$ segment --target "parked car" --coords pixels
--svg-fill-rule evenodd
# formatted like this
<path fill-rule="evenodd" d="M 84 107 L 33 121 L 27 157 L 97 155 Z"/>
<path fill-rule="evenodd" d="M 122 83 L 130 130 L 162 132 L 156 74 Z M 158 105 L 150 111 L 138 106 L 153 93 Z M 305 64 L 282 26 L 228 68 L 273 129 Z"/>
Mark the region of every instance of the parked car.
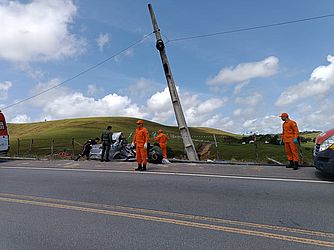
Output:
<path fill-rule="evenodd" d="M 316 138 L 314 150 L 313 154 L 314 156 L 314 164 L 316 168 L 317 169 L 325 173 L 334 175 L 334 129 L 333 129 L 320 134 L 316 137 Z"/>

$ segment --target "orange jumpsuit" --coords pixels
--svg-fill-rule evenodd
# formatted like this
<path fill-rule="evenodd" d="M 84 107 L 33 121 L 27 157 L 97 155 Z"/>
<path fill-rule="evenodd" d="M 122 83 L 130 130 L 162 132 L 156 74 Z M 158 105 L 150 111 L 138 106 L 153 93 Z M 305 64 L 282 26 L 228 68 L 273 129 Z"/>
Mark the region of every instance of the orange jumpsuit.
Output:
<path fill-rule="evenodd" d="M 299 135 L 297 124 L 295 121 L 288 119 L 283 123 L 283 127 L 282 140 L 284 143 L 285 147 L 285 151 L 287 155 L 288 160 L 291 161 L 297 162 L 299 161 L 299 157 L 297 145 L 292 141 L 296 138 L 297 139 Z"/>
<path fill-rule="evenodd" d="M 170 139 L 163 133 L 159 133 L 159 135 L 155 137 L 154 138 L 155 141 L 158 142 L 163 152 L 163 158 L 167 159 L 167 151 L 166 147 L 167 141 Z"/>
<path fill-rule="evenodd" d="M 142 164 L 145 165 L 147 164 L 147 149 L 144 148 L 144 144 L 149 142 L 149 134 L 146 128 L 144 127 L 139 127 L 137 128 L 136 128 L 134 137 L 133 142 L 135 143 L 136 147 L 136 159 L 138 164 Z"/>

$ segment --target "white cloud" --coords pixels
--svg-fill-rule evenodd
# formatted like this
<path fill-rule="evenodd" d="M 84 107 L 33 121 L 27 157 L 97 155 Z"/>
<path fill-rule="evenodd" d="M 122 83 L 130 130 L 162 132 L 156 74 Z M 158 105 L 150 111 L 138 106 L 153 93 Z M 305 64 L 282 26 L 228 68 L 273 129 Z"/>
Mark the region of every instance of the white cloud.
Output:
<path fill-rule="evenodd" d="M 245 122 L 241 125 L 245 128 L 248 128 L 249 129 L 253 127 L 254 127 L 254 125 L 257 120 L 258 119 L 253 119 L 249 120 L 243 121 Z"/>
<path fill-rule="evenodd" d="M 97 43 L 100 51 L 102 52 L 105 46 L 109 44 L 111 40 L 110 35 L 107 33 L 102 34 L 102 32 L 96 40 Z"/>
<path fill-rule="evenodd" d="M 321 100 L 321 105 L 311 105 L 305 102 L 301 102 L 301 103 L 297 105 L 295 110 L 291 111 L 291 113 L 288 112 L 291 118 L 296 120 L 299 126 L 300 130 L 318 130 L 325 131 L 334 128 L 334 109 L 332 108 L 333 100 L 334 99 L 328 98 Z"/>
<path fill-rule="evenodd" d="M 91 98 L 85 96 L 81 93 L 73 93 L 75 94 L 70 94 L 55 99 L 47 103 L 43 109 L 45 114 L 52 114 L 53 119 L 77 117 L 107 116 L 136 116 L 143 117 L 148 116 L 135 104 L 133 104 L 129 98 L 125 96 L 120 96 L 116 94 L 110 94 L 106 96 L 101 99 L 97 99 Z"/>
<path fill-rule="evenodd" d="M 34 79 L 41 79 L 44 75 L 45 74 L 42 70 L 34 68 L 28 63 L 26 62 L 20 62 L 15 65 L 16 67 L 24 72 L 29 76 Z"/>
<path fill-rule="evenodd" d="M 166 88 L 161 92 L 157 92 L 150 97 L 147 101 L 146 103 L 148 112 L 153 116 L 152 120 L 159 122 L 165 122 L 171 119 L 175 116 L 171 102 L 170 95 L 168 88 Z"/>
<path fill-rule="evenodd" d="M 244 82 L 240 83 L 235 86 L 233 94 L 236 95 L 240 93 L 242 88 L 249 84 L 249 81 Z"/>
<path fill-rule="evenodd" d="M 175 114 L 171 102 L 169 91 L 167 87 L 161 92 L 156 92 L 147 100 L 146 105 L 141 106 L 137 103 L 135 103 L 127 96 L 122 96 L 115 93 L 107 95 L 99 99 L 88 97 L 79 92 L 74 92 L 67 88 L 62 86 L 50 91 L 39 97 L 29 101 L 27 104 L 36 108 L 40 108 L 44 111 L 38 116 L 43 120 L 46 119 L 48 120 L 81 117 L 108 116 L 118 116 L 141 117 L 161 123 L 170 124 L 176 124 Z M 220 113 L 220 109 L 227 103 L 227 98 L 211 98 L 204 100 L 200 99 L 198 95 L 180 92 L 180 97 L 184 113 L 189 126 L 223 127 L 232 126 L 233 122 L 229 118 L 223 117 Z M 34 93 L 37 93 L 58 84 L 61 80 L 55 79 L 47 83 L 41 83 L 36 86 Z"/>
<path fill-rule="evenodd" d="M 110 116 L 120 116 L 139 117 L 166 124 L 176 124 L 175 115 L 171 102 L 168 87 L 161 92 L 157 92 L 150 97 L 144 106 L 134 103 L 128 96 L 121 96 L 115 93 L 106 96 L 100 99 L 85 96 L 81 93 L 72 91 L 62 86 L 48 92 L 36 99 L 29 101 L 25 106 L 29 105 L 43 110 L 39 115 L 41 121 L 48 120 L 81 117 Z M 219 128 L 229 131 L 235 131 L 234 122 L 228 117 L 222 117 L 220 110 L 227 102 L 227 98 L 211 98 L 204 100 L 200 99 L 198 95 L 196 95 L 179 91 L 183 109 L 187 122 L 188 126 L 199 126 Z M 46 84 L 41 83 L 35 88 L 40 91 L 56 84 L 60 81 L 55 79 Z"/>
<path fill-rule="evenodd" d="M 139 97 L 146 97 L 152 94 L 152 90 L 154 91 L 153 85 L 154 87 L 154 82 L 151 80 L 143 78 L 138 79 L 133 85 L 130 85 L 127 89 L 128 93 L 132 96 Z"/>
<path fill-rule="evenodd" d="M 242 113 L 242 109 L 239 108 L 235 110 L 234 109 L 233 114 L 236 116 L 240 116 Z"/>
<path fill-rule="evenodd" d="M 199 104 L 197 109 L 200 114 L 206 113 L 208 112 L 210 113 L 222 107 L 226 103 L 226 99 L 211 98 L 209 99 L 204 101 Z"/>
<path fill-rule="evenodd" d="M 282 129 L 282 123 L 280 118 L 276 115 L 266 115 L 265 117 L 261 118 L 261 120 L 257 126 L 257 130 L 261 131 L 261 133 L 281 133 Z"/>
<path fill-rule="evenodd" d="M 215 76 L 206 82 L 211 85 L 231 83 L 240 83 L 255 78 L 262 78 L 271 76 L 277 73 L 279 68 L 279 61 L 277 57 L 271 56 L 261 61 L 256 62 L 242 63 L 234 67 L 224 68 Z"/>
<path fill-rule="evenodd" d="M 259 118 L 245 120 L 242 125 L 243 132 L 247 133 L 254 132 L 263 134 L 276 133 L 281 133 L 282 127 L 280 118 L 276 115 L 266 115 L 266 116 Z"/>
<path fill-rule="evenodd" d="M 227 101 L 227 98 L 220 99 L 216 98 L 212 98 L 205 100 L 200 100 L 198 95 L 192 95 L 188 93 L 184 93 L 178 90 L 184 114 L 186 118 L 188 126 L 208 126 L 208 124 L 215 124 L 213 123 L 221 118 L 217 113 L 219 109 L 224 106 Z M 147 108 L 149 113 L 153 114 L 153 120 L 160 122 L 164 122 L 169 121 L 175 117 L 174 111 L 171 103 L 170 94 L 167 86 L 164 91 L 155 93 L 147 102 Z"/>
<path fill-rule="evenodd" d="M 172 107 L 171 103 L 170 94 L 168 88 L 166 87 L 163 92 L 158 92 L 151 96 L 151 97 L 147 102 L 147 106 L 150 110 L 154 111 L 155 110 L 159 112 L 159 111 L 163 111 L 162 112 L 170 110 Z"/>
<path fill-rule="evenodd" d="M 216 127 L 219 122 L 221 118 L 220 115 L 216 115 L 218 114 L 214 115 L 207 119 L 206 121 L 200 123 L 202 124 L 199 126 L 204 127 Z"/>
<path fill-rule="evenodd" d="M 72 0 L 33 0 L 26 3 L 21 3 L 17 1 L 2 0 L 0 3 L 0 15 L 2 24 L 0 35 L 0 58 L 11 61 L 19 62 L 45 61 L 59 59 L 70 56 L 76 55 L 84 51 L 85 41 L 70 33 L 69 26 L 72 23 L 77 11 L 77 9 Z"/>
<path fill-rule="evenodd" d="M 235 122 L 228 117 L 223 117 L 225 118 L 221 118 L 219 123 L 217 123 L 221 126 L 216 126 L 216 128 L 223 129 L 221 130 L 228 131 L 237 131 L 236 129 Z"/>
<path fill-rule="evenodd" d="M 240 104 L 248 106 L 254 106 L 258 105 L 259 102 L 262 101 L 263 97 L 260 93 L 256 92 L 252 94 L 254 95 L 243 97 L 238 97 L 235 102 L 238 104 Z"/>
<path fill-rule="evenodd" d="M 0 81 L 0 100 L 4 100 L 7 99 L 8 95 L 8 90 L 12 87 L 12 83 L 10 81 L 6 81 L 2 83 Z"/>
<path fill-rule="evenodd" d="M 256 106 L 251 106 L 247 107 L 239 108 L 240 111 L 239 112 L 237 115 L 234 116 L 239 117 L 240 124 L 241 122 L 242 124 L 245 120 L 254 118 L 255 117 L 259 117 L 258 112 L 259 114 L 258 110 Z"/>
<path fill-rule="evenodd" d="M 126 96 L 121 96 L 115 93 L 106 95 L 102 98 L 98 99 L 86 96 L 82 93 L 73 91 L 65 87 L 60 86 L 28 102 L 28 104 L 34 107 L 42 108 L 43 112 L 39 116 L 47 119 L 47 120 L 68 118 L 81 117 L 108 116 L 124 116 L 148 117 L 146 112 L 136 104 L 132 102 L 130 98 Z M 39 83 L 34 90 L 34 93 L 37 93 L 56 85 L 60 82 L 58 79 L 54 79 L 48 83 Z"/>
<path fill-rule="evenodd" d="M 87 87 L 87 95 L 91 96 L 104 91 L 103 88 L 100 88 L 95 85 L 97 84 L 89 84 Z"/>
<path fill-rule="evenodd" d="M 288 105 L 309 97 L 314 97 L 323 95 L 327 95 L 331 94 L 330 90 L 334 85 L 334 57 L 328 54 L 327 59 L 330 65 L 324 66 L 320 66 L 313 70 L 309 80 L 301 82 L 295 85 L 289 87 L 283 92 L 281 94 L 277 100 L 276 103 L 277 106 L 283 106 Z"/>
<path fill-rule="evenodd" d="M 29 123 L 31 122 L 31 118 L 26 115 L 27 114 L 20 114 L 16 116 L 9 122 L 14 123 Z"/>
<path fill-rule="evenodd" d="M 116 94 L 110 94 L 100 99 L 95 100 L 94 98 L 90 98 L 85 96 L 81 93 L 72 93 L 62 97 L 55 99 L 47 104 L 43 109 L 46 114 L 51 114 L 55 117 L 60 118 L 81 117 L 102 116 L 140 116 L 144 118 L 145 114 L 141 112 L 139 108 L 136 104 L 132 104 L 130 99 L 125 96 L 120 96 Z"/>

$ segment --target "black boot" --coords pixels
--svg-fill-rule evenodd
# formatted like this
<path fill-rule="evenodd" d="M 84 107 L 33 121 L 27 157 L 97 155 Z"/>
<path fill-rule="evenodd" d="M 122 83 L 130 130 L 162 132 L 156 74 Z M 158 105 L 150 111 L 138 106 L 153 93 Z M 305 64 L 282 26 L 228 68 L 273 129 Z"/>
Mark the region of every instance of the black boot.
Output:
<path fill-rule="evenodd" d="M 290 164 L 285 167 L 287 168 L 293 168 L 294 167 L 294 163 L 293 160 L 290 160 L 289 163 Z"/>
<path fill-rule="evenodd" d="M 137 171 L 142 171 L 142 167 L 141 164 L 138 164 L 138 167 L 134 170 Z"/>
<path fill-rule="evenodd" d="M 146 171 L 146 164 L 143 164 L 143 167 L 141 171 Z"/>
<path fill-rule="evenodd" d="M 295 161 L 294 164 L 293 169 L 296 170 L 298 169 L 299 165 L 298 161 Z"/>
<path fill-rule="evenodd" d="M 78 161 L 80 159 L 81 155 L 79 153 L 78 157 L 73 161 Z"/>

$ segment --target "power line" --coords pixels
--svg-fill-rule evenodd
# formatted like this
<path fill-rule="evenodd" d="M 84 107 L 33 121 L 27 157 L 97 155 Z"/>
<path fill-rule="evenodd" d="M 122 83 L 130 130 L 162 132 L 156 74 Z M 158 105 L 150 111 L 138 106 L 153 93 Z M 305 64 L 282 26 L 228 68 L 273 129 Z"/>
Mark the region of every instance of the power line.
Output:
<path fill-rule="evenodd" d="M 10 108 L 17 105 L 34 98 L 43 94 L 64 84 L 74 79 L 79 77 L 92 70 L 96 68 L 110 60 L 133 47 L 142 42 L 154 33 L 152 32 L 143 37 L 143 38 L 131 44 L 130 45 L 111 56 L 104 60 L 88 68 L 69 78 L 56 85 L 42 91 L 36 94 L 7 106 L 1 109 L 4 110 Z"/>
<path fill-rule="evenodd" d="M 232 30 L 225 31 L 212 33 L 200 35 L 184 37 L 177 38 L 173 39 L 169 39 L 168 43 L 169 42 L 181 41 L 200 38 L 209 37 L 226 34 L 246 31 L 259 29 L 273 27 L 278 26 L 285 25 L 302 22 L 325 18 L 332 17 L 334 16 L 334 14 L 327 14 L 329 15 L 325 15 L 312 17 L 302 19 L 298 19 L 289 21 L 282 22 L 270 24 L 243 28 Z"/>

